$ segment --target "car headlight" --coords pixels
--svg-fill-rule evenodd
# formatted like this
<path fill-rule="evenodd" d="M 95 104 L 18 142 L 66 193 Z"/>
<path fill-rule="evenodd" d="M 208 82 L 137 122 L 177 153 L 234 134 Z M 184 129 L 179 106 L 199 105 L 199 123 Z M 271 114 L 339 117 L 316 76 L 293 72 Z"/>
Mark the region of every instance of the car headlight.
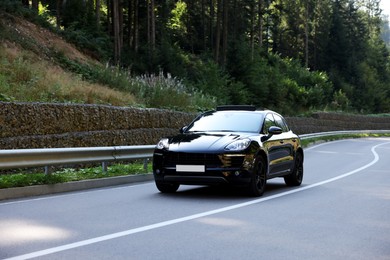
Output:
<path fill-rule="evenodd" d="M 160 140 L 156 146 L 157 149 L 168 149 L 169 147 L 169 142 L 168 138 L 164 138 Z"/>
<path fill-rule="evenodd" d="M 231 143 L 225 147 L 225 150 L 234 151 L 238 151 L 246 149 L 249 145 L 250 145 L 251 141 L 250 139 L 241 139 L 243 140 L 238 140 Z"/>

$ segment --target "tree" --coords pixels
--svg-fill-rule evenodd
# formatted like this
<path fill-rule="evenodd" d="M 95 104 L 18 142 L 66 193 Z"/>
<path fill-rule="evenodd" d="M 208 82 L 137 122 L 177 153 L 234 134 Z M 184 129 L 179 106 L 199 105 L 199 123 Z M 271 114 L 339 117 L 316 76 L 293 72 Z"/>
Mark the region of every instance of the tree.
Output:
<path fill-rule="evenodd" d="M 228 47 L 228 26 L 229 18 L 228 20 L 229 14 L 229 0 L 223 0 L 223 27 L 222 46 L 222 59 L 221 64 L 223 68 L 226 64 L 227 55 Z"/>
<path fill-rule="evenodd" d="M 57 18 L 57 28 L 66 30 L 64 35 L 83 46 L 96 46 L 109 52 L 112 63 L 123 66 L 130 66 L 133 73 L 151 73 L 160 71 L 181 77 L 201 90 L 216 96 L 224 102 L 231 100 L 244 100 L 277 106 L 277 98 L 285 109 L 300 96 L 304 103 L 317 105 L 321 102 L 329 102 L 328 97 L 346 97 L 354 109 L 380 111 L 389 107 L 389 93 L 390 71 L 389 52 L 383 39 L 389 44 L 389 34 L 388 17 L 382 17 L 379 7 L 380 0 L 168 0 L 164 1 L 144 0 L 23 0 L 19 2 L 31 9 L 36 9 L 39 3 L 49 8 Z M 209 90 L 213 85 L 230 90 L 238 97 L 221 98 L 228 92 Z M 321 84 L 329 79 L 334 83 L 329 91 L 329 84 Z"/>
<path fill-rule="evenodd" d="M 217 0 L 217 14 L 216 27 L 215 40 L 214 55 L 214 59 L 216 63 L 220 63 L 220 47 L 221 35 L 222 19 L 223 11 L 222 13 L 223 7 L 223 0 Z"/>
<path fill-rule="evenodd" d="M 390 29 L 389 16 L 385 15 L 382 19 L 381 30 L 381 37 L 382 39 L 389 48 L 390 46 Z"/>
<path fill-rule="evenodd" d="M 100 30 L 100 20 L 101 4 L 101 0 L 96 0 L 95 10 L 95 14 L 96 26 L 97 30 Z M 61 0 L 56 0 L 59 1 Z"/>
<path fill-rule="evenodd" d="M 258 15 L 257 19 L 258 27 L 258 31 L 257 35 L 258 39 L 258 43 L 259 49 L 262 49 L 263 45 L 263 39 L 264 27 L 263 29 L 264 23 L 264 0 L 258 0 Z"/>
<path fill-rule="evenodd" d="M 61 19 L 62 13 L 61 9 L 62 11 L 63 0 L 57 0 L 56 3 L 56 23 L 57 29 L 61 27 Z"/>
<path fill-rule="evenodd" d="M 121 55 L 123 43 L 123 15 L 121 1 L 119 0 L 112 0 L 112 19 L 114 35 L 114 60 L 115 64 L 119 64 L 120 58 L 121 60 Z"/>
<path fill-rule="evenodd" d="M 153 52 L 155 49 L 156 40 L 155 21 L 155 4 L 154 0 L 147 0 L 147 40 L 149 48 L 149 52 Z"/>
<path fill-rule="evenodd" d="M 39 10 L 38 11 L 39 7 L 39 1 L 37 0 L 32 0 L 32 10 L 36 12 L 37 14 Z"/>

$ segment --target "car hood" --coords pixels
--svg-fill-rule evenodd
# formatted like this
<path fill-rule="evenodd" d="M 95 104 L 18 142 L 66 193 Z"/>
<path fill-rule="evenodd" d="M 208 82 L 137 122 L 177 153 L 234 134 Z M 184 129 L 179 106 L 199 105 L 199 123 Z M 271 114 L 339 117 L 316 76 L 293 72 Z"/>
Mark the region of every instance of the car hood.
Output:
<path fill-rule="evenodd" d="M 207 152 L 223 150 L 227 145 L 236 140 L 251 136 L 251 134 L 245 133 L 234 133 L 216 132 L 214 133 L 186 133 L 178 135 L 169 139 L 169 150 L 179 152 Z"/>

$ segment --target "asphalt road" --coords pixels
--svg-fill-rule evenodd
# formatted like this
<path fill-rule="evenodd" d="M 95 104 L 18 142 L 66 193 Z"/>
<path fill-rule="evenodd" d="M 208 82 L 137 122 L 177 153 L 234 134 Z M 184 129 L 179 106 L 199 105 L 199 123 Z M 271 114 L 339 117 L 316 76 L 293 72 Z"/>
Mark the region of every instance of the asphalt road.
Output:
<path fill-rule="evenodd" d="M 258 198 L 249 198 L 239 191 L 195 186 L 181 186 L 176 194 L 167 195 L 159 193 L 152 182 L 109 188 L 0 202 L 0 259 L 121 259 L 318 259 L 390 259 L 390 138 L 378 138 L 335 141 L 314 146 L 305 150 L 305 173 L 303 185 L 297 188 L 286 187 L 281 179 L 269 180 L 265 196 Z"/>

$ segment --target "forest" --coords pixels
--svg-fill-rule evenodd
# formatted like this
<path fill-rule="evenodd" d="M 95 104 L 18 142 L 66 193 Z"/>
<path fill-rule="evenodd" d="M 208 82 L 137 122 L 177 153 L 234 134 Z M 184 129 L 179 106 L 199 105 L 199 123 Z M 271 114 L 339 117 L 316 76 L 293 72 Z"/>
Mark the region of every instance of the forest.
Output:
<path fill-rule="evenodd" d="M 85 0 L 1 0 L 0 9 L 17 14 L 22 9 L 28 10 L 30 19 L 38 20 L 117 73 L 126 74 L 131 86 L 124 89 L 144 100 L 144 106 L 184 110 L 190 104 L 186 100 L 191 99 L 191 106 L 198 110 L 203 110 L 219 104 L 251 104 L 272 109 L 288 114 L 293 114 L 316 110 L 361 113 L 390 113 L 390 58 L 389 54 L 390 38 L 388 17 L 383 15 L 379 6 L 381 0 Z M 90 69 L 77 64 L 63 62 L 68 68 L 82 74 L 86 80 L 103 81 Z M 150 85 L 146 89 L 139 86 L 140 82 Z M 112 80 L 106 84 L 116 87 Z"/>

